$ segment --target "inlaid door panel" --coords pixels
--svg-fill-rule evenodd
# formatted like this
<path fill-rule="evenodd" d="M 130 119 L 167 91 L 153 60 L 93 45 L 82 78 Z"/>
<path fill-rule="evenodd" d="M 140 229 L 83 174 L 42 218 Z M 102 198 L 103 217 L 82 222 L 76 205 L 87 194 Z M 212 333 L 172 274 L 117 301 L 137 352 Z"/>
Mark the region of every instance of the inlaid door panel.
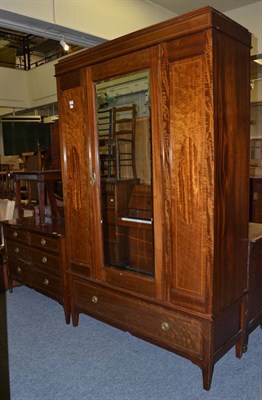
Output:
<path fill-rule="evenodd" d="M 205 47 L 205 41 L 191 41 L 190 46 L 183 42 L 183 58 L 174 51 L 179 44 L 169 45 L 169 66 L 170 108 L 171 166 L 171 210 L 172 252 L 173 258 L 172 263 L 171 298 L 174 303 L 184 305 L 199 311 L 205 310 L 208 287 L 213 258 L 214 185 L 213 148 L 214 147 L 212 105 L 212 84 L 210 70 L 209 54 Z M 189 58 L 187 52 L 195 54 Z"/>
<path fill-rule="evenodd" d="M 68 249 L 70 264 L 72 269 L 81 270 L 81 273 L 89 276 L 90 273 L 89 268 L 92 264 L 92 257 L 90 241 L 93 236 L 90 226 L 91 207 L 92 201 L 89 194 L 89 152 L 88 137 L 85 120 L 86 116 L 86 106 L 83 87 L 75 86 L 59 91 L 60 95 L 60 105 L 63 118 L 60 124 L 61 141 L 63 150 L 63 158 L 62 162 L 63 168 L 64 195 L 66 206 L 65 211 L 65 215 L 67 222 L 66 226 L 71 228 L 66 233 L 67 237 Z M 63 88 L 63 81 L 60 87 Z"/>

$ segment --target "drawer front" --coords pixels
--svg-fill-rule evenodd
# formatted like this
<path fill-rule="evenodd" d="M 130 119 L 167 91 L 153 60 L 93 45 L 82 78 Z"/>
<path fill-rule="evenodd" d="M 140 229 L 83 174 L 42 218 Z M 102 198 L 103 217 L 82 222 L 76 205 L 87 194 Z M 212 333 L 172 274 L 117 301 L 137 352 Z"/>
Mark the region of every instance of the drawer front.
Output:
<path fill-rule="evenodd" d="M 152 340 L 175 350 L 188 353 L 189 352 L 193 355 L 199 357 L 203 356 L 203 336 L 201 320 L 173 311 L 168 310 L 163 307 L 149 304 L 140 300 L 112 292 L 97 285 L 93 284 L 89 284 L 74 278 L 72 280 L 72 295 L 75 306 L 82 311 L 106 320 L 110 323 L 114 323 L 138 335 Z"/>
<path fill-rule="evenodd" d="M 24 284 L 28 285 L 30 281 L 29 274 L 30 268 L 31 267 L 26 264 L 24 264 L 16 260 L 9 260 L 8 265 L 8 271 L 11 279 L 13 279 L 23 284 Z"/>
<path fill-rule="evenodd" d="M 61 284 L 61 279 L 57 276 L 43 272 L 39 270 L 35 269 L 30 272 L 30 286 L 53 298 L 60 299 L 61 299 L 62 295 Z"/>
<path fill-rule="evenodd" d="M 45 251 L 41 251 L 41 250 L 36 248 L 30 247 L 30 254 L 29 252 L 30 261 L 34 264 L 38 265 L 42 269 L 46 270 L 50 270 L 51 272 L 60 273 L 60 264 L 59 255 L 54 255 L 50 253 Z"/>
<path fill-rule="evenodd" d="M 9 239 L 29 244 L 29 236 L 28 232 L 23 230 L 17 229 L 14 227 L 4 226 L 4 237 L 7 239 Z"/>
<path fill-rule="evenodd" d="M 20 259 L 26 261 L 29 251 L 29 247 L 24 245 L 24 244 L 18 242 L 7 240 L 6 244 L 7 248 L 7 253 L 9 258 L 11 258 Z"/>
<path fill-rule="evenodd" d="M 8 266 L 11 279 L 14 279 L 21 283 L 31 287 L 38 290 L 47 295 L 54 298 L 59 299 L 62 297 L 61 283 L 61 279 L 57 276 L 50 274 L 44 272 L 27 264 L 19 263 L 20 262 L 11 261 Z"/>
<path fill-rule="evenodd" d="M 54 252 L 59 252 L 59 239 L 57 238 L 31 233 L 31 244 L 32 246 L 36 246 L 40 248 L 50 250 Z"/>

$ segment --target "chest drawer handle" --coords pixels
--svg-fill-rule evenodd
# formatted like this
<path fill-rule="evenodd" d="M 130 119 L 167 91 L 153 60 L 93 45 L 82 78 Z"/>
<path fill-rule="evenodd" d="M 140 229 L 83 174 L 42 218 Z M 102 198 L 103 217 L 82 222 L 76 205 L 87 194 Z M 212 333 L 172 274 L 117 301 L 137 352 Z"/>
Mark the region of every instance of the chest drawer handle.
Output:
<path fill-rule="evenodd" d="M 16 273 L 21 273 L 21 268 L 19 267 L 17 267 L 16 271 L 18 272 Z"/>
<path fill-rule="evenodd" d="M 92 301 L 94 304 L 98 303 L 98 297 L 96 296 L 92 296 Z"/>
<path fill-rule="evenodd" d="M 17 231 L 14 231 L 13 233 L 13 237 L 15 237 L 15 239 L 18 235 Z"/>
<path fill-rule="evenodd" d="M 48 286 L 49 285 L 49 281 L 46 277 L 43 282 L 45 286 Z"/>
<path fill-rule="evenodd" d="M 20 250 L 17 246 L 15 249 L 15 253 L 18 254 Z"/>
<path fill-rule="evenodd" d="M 44 246 L 46 245 L 46 241 L 43 237 L 41 240 L 41 245 Z"/>
<path fill-rule="evenodd" d="M 168 331 L 170 328 L 170 326 L 168 322 L 163 322 L 161 325 L 161 329 L 164 331 Z"/>
<path fill-rule="evenodd" d="M 45 264 L 46 264 L 48 260 L 47 261 L 47 257 L 43 256 L 42 258 L 42 262 Z"/>

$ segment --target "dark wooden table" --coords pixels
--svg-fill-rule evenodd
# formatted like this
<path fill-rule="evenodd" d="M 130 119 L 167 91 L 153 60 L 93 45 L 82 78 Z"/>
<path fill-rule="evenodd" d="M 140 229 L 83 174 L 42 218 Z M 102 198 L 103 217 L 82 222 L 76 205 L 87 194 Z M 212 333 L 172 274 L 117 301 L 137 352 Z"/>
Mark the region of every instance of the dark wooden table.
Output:
<path fill-rule="evenodd" d="M 37 182 L 38 193 L 39 203 L 39 219 L 41 224 L 43 224 L 45 220 L 45 191 L 46 189 L 49 198 L 52 214 L 55 217 L 59 218 L 59 213 L 54 195 L 53 186 L 54 181 L 61 180 L 61 170 L 38 170 L 34 171 L 24 171 L 14 172 L 13 175 L 15 185 L 16 199 L 19 217 L 23 217 L 21 201 L 20 181 L 33 181 Z"/>

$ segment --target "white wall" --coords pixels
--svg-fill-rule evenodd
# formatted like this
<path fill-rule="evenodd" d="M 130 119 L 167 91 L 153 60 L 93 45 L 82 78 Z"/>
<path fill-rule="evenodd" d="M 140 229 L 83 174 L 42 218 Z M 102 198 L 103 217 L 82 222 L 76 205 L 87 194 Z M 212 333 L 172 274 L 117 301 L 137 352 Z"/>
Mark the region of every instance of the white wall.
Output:
<path fill-rule="evenodd" d="M 251 54 L 262 54 L 262 1 L 257 2 L 252 4 L 248 6 L 241 7 L 239 8 L 225 13 L 227 16 L 239 23 L 248 29 L 252 34 L 252 45 Z"/>
<path fill-rule="evenodd" d="M 261 80 L 258 80 L 254 82 L 254 86 L 252 90 L 251 91 L 251 103 L 258 102 L 262 102 L 262 78 L 261 76 Z"/>
<path fill-rule="evenodd" d="M 31 104 L 29 108 L 33 108 L 39 106 L 53 103 L 57 101 L 57 95 L 55 74 L 55 70 L 54 65 L 58 62 L 55 60 L 28 71 L 28 85 L 30 104 Z"/>
<path fill-rule="evenodd" d="M 0 67 L 0 116 L 12 111 L 12 109 L 36 108 L 40 106 L 49 104 L 57 101 L 56 82 L 54 75 L 55 71 L 54 64 L 58 61 L 56 60 L 28 71 Z"/>
<path fill-rule="evenodd" d="M 0 107 L 7 107 L 24 108 L 29 106 L 29 98 L 28 77 L 27 72 L 23 70 L 19 70 L 8 68 L 1 67 L 0 72 L 1 70 L 0 77 Z"/>
<path fill-rule="evenodd" d="M 251 127 L 250 132 L 251 138 L 257 138 L 262 139 L 262 103 L 255 103 L 251 105 Z"/>
<path fill-rule="evenodd" d="M 175 14 L 150 2 L 146 2 L 141 0 L 68 0 L 64 1 L 58 0 L 25 0 L 21 1 L 15 0 L 1 0 L 1 7 L 3 10 L 34 18 L 51 23 L 56 24 L 82 32 L 88 33 L 106 39 L 112 39 L 167 19 L 174 17 Z"/>
<path fill-rule="evenodd" d="M 46 21 L 52 21 L 53 11 L 53 0 L 0 0 L 1 9 L 19 14 Z"/>

